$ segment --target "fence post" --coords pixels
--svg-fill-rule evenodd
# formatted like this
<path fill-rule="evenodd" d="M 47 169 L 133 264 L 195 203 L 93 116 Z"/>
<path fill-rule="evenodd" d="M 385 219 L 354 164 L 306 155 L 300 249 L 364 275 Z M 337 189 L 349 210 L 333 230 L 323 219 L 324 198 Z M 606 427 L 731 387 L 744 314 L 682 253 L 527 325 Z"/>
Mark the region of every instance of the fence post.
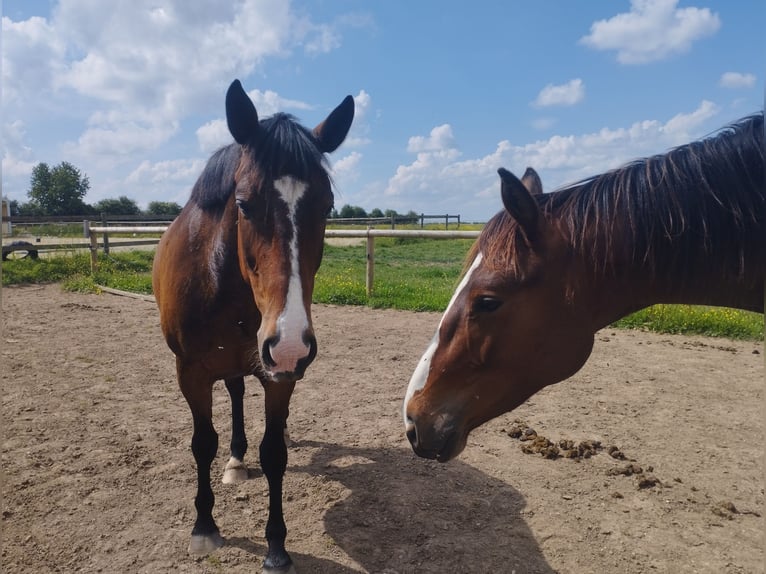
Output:
<path fill-rule="evenodd" d="M 371 295 L 373 290 L 374 272 L 374 237 L 370 233 L 371 226 L 367 226 L 366 254 L 366 291 L 368 299 Z"/>
<path fill-rule="evenodd" d="M 393 214 L 390 216 L 391 222 L 391 228 L 392 230 L 395 229 L 395 217 Z"/>
<path fill-rule="evenodd" d="M 109 242 L 108 233 L 104 230 L 103 237 L 103 246 L 105 254 L 109 255 L 110 250 L 109 249 Z M 106 213 L 102 213 L 101 218 L 102 226 L 107 227 L 107 220 Z"/>
<path fill-rule="evenodd" d="M 447 214 L 445 214 L 445 230 L 448 230 L 449 228 L 449 217 L 451 217 Z"/>
<path fill-rule="evenodd" d="M 90 221 L 84 221 L 84 224 L 86 235 L 90 240 L 91 273 L 95 272 L 97 268 L 97 251 L 98 247 L 97 242 L 97 237 L 95 233 L 91 232 L 90 227 Z"/>

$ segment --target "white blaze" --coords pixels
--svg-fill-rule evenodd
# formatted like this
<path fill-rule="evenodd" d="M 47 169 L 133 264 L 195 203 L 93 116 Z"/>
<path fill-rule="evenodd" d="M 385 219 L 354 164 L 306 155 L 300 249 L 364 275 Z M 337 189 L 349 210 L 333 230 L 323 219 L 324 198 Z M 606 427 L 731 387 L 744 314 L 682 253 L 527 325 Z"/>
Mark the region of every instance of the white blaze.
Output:
<path fill-rule="evenodd" d="M 309 327 L 309 321 L 303 302 L 302 286 L 300 276 L 298 242 L 298 232 L 296 220 L 296 209 L 308 186 L 306 182 L 294 179 L 286 176 L 274 181 L 275 188 L 279 193 L 281 198 L 288 206 L 288 218 L 292 226 L 292 233 L 289 247 L 290 267 L 290 276 L 284 309 L 276 321 L 276 328 L 279 339 L 276 345 L 270 349 L 271 355 L 276 365 L 273 369 L 275 373 L 294 371 L 298 361 L 308 355 L 309 347 L 303 342 L 303 335 Z M 260 332 L 258 340 L 262 340 Z"/>
<path fill-rule="evenodd" d="M 454 303 L 468 283 L 472 274 L 480 264 L 482 259 L 482 255 L 480 252 L 474 260 L 456 289 L 441 319 L 434 335 L 414 371 L 409 382 L 403 406 L 403 413 L 405 424 L 407 424 L 407 417 L 406 412 L 408 403 L 414 394 L 425 386 L 430 369 L 430 364 L 434 353 L 439 343 L 439 332 L 444 319 L 450 311 Z"/>

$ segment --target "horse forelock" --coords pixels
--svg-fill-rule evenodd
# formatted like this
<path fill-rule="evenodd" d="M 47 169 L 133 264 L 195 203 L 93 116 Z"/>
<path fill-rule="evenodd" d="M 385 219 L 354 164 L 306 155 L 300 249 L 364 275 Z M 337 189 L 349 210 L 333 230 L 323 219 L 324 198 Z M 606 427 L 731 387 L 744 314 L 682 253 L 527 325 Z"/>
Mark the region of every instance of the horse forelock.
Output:
<path fill-rule="evenodd" d="M 478 238 L 470 250 L 466 259 L 463 272 L 465 273 L 477 256 L 481 253 L 483 266 L 490 271 L 518 279 L 523 279 L 525 272 L 523 263 L 530 249 L 515 219 L 504 210 L 499 212 L 488 221 Z"/>
<path fill-rule="evenodd" d="M 295 118 L 289 114 L 279 113 L 261 121 L 260 125 L 261 129 L 257 141 L 252 147 L 253 157 L 258 169 L 272 179 L 277 179 L 284 176 L 289 176 L 302 181 L 308 181 L 314 174 L 319 173 L 329 176 L 328 164 L 325 156 L 318 146 L 312 132 L 297 122 Z"/>

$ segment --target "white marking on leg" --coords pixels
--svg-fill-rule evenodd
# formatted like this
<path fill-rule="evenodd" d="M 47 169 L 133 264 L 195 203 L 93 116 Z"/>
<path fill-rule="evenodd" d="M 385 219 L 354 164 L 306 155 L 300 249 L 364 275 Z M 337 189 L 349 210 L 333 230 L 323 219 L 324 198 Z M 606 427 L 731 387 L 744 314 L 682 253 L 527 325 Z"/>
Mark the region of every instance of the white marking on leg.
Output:
<path fill-rule="evenodd" d="M 202 556 L 211 554 L 224 545 L 224 541 L 221 535 L 217 532 L 209 535 L 192 535 L 190 541 L 188 549 L 188 554 L 193 555 Z"/>
<path fill-rule="evenodd" d="M 467 285 L 473 272 L 480 265 L 483 254 L 479 253 L 474 260 L 462 279 L 455 291 L 445 311 L 440 320 L 435 333 L 428 346 L 418 363 L 410 379 L 403 404 L 403 414 L 405 425 L 407 425 L 407 405 L 414 394 L 425 386 L 430 370 L 432 358 L 439 344 L 439 335 L 440 329 L 445 317 L 449 314 L 456 300 Z"/>
<path fill-rule="evenodd" d="M 248 479 L 248 470 L 243 461 L 232 456 L 227 463 L 225 467 L 222 479 L 222 483 L 227 484 L 232 484 L 242 482 Z"/>
<path fill-rule="evenodd" d="M 290 276 L 284 309 L 278 318 L 276 326 L 279 340 L 274 348 L 270 349 L 272 358 L 275 363 L 274 372 L 290 372 L 294 371 L 299 360 L 307 356 L 310 349 L 303 340 L 303 336 L 309 327 L 309 320 L 304 305 L 301 280 L 300 276 L 298 238 L 299 230 L 297 226 L 296 213 L 297 206 L 308 187 L 307 183 L 287 176 L 274 181 L 275 189 L 279 192 L 281 199 L 287 204 L 289 220 L 292 226 L 292 234 L 289 247 L 290 253 Z"/>

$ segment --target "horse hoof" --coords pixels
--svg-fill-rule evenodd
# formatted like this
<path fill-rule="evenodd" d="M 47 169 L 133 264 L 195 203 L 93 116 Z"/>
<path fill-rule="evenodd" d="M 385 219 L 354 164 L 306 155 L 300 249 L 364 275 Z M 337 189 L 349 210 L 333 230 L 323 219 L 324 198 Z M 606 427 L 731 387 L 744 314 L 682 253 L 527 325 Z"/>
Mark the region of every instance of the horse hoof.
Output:
<path fill-rule="evenodd" d="M 223 545 L 224 541 L 220 534 L 218 532 L 208 535 L 192 534 L 188 549 L 188 553 L 192 555 L 207 555 L 212 553 Z"/>
<path fill-rule="evenodd" d="M 239 483 L 245 481 L 249 478 L 248 470 L 242 461 L 239 460 L 232 457 L 228 462 L 224 470 L 222 481 L 225 484 L 230 484 Z"/>
<path fill-rule="evenodd" d="M 284 568 L 268 568 L 264 565 L 262 572 L 264 574 L 297 574 L 294 565 L 291 563 L 288 567 Z"/>

